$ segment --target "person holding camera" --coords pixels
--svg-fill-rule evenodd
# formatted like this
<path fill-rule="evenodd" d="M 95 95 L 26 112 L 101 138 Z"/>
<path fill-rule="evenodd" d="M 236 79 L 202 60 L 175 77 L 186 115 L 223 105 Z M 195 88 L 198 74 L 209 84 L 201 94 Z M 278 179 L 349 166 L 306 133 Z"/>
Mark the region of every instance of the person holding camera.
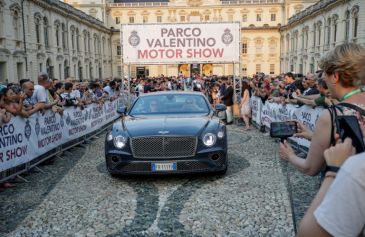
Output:
<path fill-rule="evenodd" d="M 317 194 L 310 205 L 300 224 L 297 237 L 314 236 L 318 237 L 333 236 L 365 236 L 365 161 L 365 152 L 354 156 L 355 149 L 350 138 L 346 138 L 343 143 L 339 141 L 335 146 L 325 150 L 324 154 L 324 158 L 327 164 L 331 167 L 337 168 L 335 170 L 326 172 L 325 177 Z"/>
<path fill-rule="evenodd" d="M 357 114 L 358 110 L 353 108 L 365 108 L 365 95 L 360 88 L 361 81 L 359 75 L 361 69 L 365 63 L 365 50 L 359 45 L 351 43 L 348 43 L 338 46 L 321 58 L 319 65 L 324 71 L 324 78 L 332 97 L 339 100 L 341 102 L 335 110 L 338 114 L 353 115 Z M 286 140 L 280 144 L 280 155 L 282 159 L 286 160 L 303 173 L 312 176 L 317 175 L 326 165 L 324 157 L 324 151 L 331 146 L 335 144 L 334 137 L 336 133 L 335 116 L 333 109 L 329 109 L 322 112 L 317 122 L 313 133 L 310 137 L 311 141 L 308 153 L 306 159 L 299 158 Z M 351 108 L 347 106 L 349 104 L 357 107 Z"/>

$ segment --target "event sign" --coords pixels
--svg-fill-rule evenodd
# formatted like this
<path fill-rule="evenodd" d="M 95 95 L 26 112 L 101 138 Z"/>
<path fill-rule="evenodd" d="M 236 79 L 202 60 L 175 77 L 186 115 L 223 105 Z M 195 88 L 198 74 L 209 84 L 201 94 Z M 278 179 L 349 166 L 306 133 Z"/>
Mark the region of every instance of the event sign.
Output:
<path fill-rule="evenodd" d="M 163 64 L 194 63 L 208 62 L 215 63 L 228 63 L 239 62 L 240 44 L 240 25 L 237 21 L 236 23 L 210 23 L 154 24 L 135 24 L 121 25 L 121 41 L 123 63 L 128 64 Z"/>
<path fill-rule="evenodd" d="M 62 116 L 49 110 L 44 113 L 37 113 L 28 118 L 13 117 L 9 123 L 0 126 L 0 172 L 27 162 L 67 142 L 83 136 L 100 128 L 116 119 L 119 115 L 116 113 L 118 105 L 122 101 L 116 100 L 111 102 L 106 102 L 103 104 L 92 104 L 83 109 L 71 107 L 66 108 Z"/>

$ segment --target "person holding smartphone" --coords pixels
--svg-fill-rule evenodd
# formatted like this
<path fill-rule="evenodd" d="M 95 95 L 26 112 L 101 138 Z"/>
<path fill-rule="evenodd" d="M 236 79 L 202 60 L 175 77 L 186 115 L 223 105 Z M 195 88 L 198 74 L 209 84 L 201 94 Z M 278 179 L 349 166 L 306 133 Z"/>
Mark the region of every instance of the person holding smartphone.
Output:
<path fill-rule="evenodd" d="M 332 97 L 340 101 L 352 104 L 365 109 L 365 95 L 360 88 L 361 80 L 359 76 L 360 71 L 365 63 L 365 50 L 359 45 L 351 43 L 346 43 L 336 47 L 321 58 L 319 65 L 324 71 L 324 78 Z M 303 173 L 312 176 L 316 175 L 327 166 L 324 157 L 324 151 L 332 145 L 334 145 L 334 134 L 336 133 L 334 121 L 329 110 L 324 110 L 321 114 L 317 122 L 312 136 L 311 137 L 311 143 L 305 160 L 296 155 L 290 144 L 286 141 L 280 144 L 280 154 L 281 158 L 287 161 Z M 358 112 L 348 108 L 344 108 L 338 113 L 342 113 L 349 115 L 353 115 Z"/>

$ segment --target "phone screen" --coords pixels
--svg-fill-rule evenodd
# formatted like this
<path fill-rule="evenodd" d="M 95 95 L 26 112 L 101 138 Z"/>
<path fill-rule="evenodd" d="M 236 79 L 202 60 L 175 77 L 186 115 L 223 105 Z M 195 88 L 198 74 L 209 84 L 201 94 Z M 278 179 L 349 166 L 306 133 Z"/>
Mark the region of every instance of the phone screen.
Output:
<path fill-rule="evenodd" d="M 270 126 L 270 133 L 271 137 L 284 138 L 292 136 L 296 133 L 297 133 L 297 123 L 294 121 L 287 121 L 285 122 L 272 122 Z"/>

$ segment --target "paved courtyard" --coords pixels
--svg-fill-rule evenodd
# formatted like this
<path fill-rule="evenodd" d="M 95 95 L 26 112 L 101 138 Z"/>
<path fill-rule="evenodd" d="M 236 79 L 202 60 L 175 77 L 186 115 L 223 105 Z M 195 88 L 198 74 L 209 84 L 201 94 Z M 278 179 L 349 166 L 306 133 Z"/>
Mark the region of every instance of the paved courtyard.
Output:
<path fill-rule="evenodd" d="M 76 147 L 54 161 L 54 164 L 40 167 L 46 173 L 34 172 L 25 176 L 31 183 L 17 183 L 17 188 L 0 191 L 0 224 L 0 236 L 173 236 L 294 236 L 294 223 L 299 221 L 318 187 L 318 178 L 306 177 L 290 168 L 278 158 L 277 144 L 270 138 L 255 130 L 243 132 L 240 127 L 233 125 L 228 128 L 229 154 L 229 169 L 225 176 L 210 175 L 165 177 L 141 177 L 113 178 L 107 173 L 104 161 L 104 134 L 85 147 Z"/>

